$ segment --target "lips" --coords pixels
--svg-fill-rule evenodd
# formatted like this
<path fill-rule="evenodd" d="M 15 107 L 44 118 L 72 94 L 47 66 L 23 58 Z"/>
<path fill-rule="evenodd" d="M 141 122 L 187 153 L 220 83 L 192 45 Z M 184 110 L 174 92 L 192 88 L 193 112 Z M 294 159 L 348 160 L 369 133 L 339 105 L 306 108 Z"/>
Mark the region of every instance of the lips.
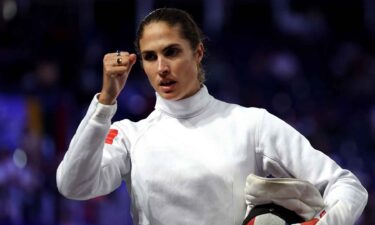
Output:
<path fill-rule="evenodd" d="M 177 82 L 174 80 L 168 79 L 164 79 L 159 82 L 160 88 L 161 91 L 165 93 L 170 93 L 174 91 L 175 87 Z"/>
<path fill-rule="evenodd" d="M 162 80 L 159 84 L 160 86 L 167 87 L 172 85 L 176 83 L 176 81 L 172 80 L 168 80 L 170 79 L 166 80 Z"/>

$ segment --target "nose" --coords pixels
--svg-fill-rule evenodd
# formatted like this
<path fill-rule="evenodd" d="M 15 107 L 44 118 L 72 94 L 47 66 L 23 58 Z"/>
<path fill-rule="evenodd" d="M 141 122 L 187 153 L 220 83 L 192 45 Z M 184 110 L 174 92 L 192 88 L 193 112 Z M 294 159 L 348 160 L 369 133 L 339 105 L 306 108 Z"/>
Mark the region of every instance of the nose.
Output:
<path fill-rule="evenodd" d="M 158 74 L 161 76 L 165 76 L 169 73 L 170 69 L 169 70 L 169 65 L 166 59 L 162 57 L 158 57 Z"/>

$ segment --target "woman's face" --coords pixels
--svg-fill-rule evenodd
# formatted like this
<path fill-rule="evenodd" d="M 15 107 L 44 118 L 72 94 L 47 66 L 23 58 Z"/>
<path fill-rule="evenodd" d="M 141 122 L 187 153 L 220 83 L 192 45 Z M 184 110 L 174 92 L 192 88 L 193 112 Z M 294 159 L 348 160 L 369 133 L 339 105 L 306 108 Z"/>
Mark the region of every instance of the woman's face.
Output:
<path fill-rule="evenodd" d="M 155 22 L 145 25 L 143 35 L 140 40 L 140 49 L 144 71 L 145 71 L 151 84 L 157 93 L 162 97 L 169 100 L 178 100 L 194 95 L 200 88 L 200 83 L 198 79 L 198 66 L 203 56 L 204 49 L 202 44 L 198 45 L 197 49 L 193 51 L 188 41 L 180 36 L 179 26 L 170 27 L 166 22 Z"/>

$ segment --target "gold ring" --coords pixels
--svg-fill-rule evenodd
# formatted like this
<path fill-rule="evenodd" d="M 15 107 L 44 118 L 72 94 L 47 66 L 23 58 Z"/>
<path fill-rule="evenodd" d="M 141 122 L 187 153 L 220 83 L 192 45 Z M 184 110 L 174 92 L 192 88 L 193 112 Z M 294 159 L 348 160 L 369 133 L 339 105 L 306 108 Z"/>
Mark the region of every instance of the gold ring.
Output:
<path fill-rule="evenodd" d="M 122 62 L 122 58 L 118 57 L 117 60 L 117 64 L 121 64 Z"/>

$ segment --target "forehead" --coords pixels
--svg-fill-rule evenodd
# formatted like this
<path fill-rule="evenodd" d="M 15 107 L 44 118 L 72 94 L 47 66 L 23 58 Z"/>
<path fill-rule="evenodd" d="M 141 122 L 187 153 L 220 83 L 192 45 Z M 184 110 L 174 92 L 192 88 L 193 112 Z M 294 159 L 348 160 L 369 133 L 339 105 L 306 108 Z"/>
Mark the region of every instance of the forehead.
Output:
<path fill-rule="evenodd" d="M 180 33 L 180 29 L 179 25 L 174 26 L 170 26 L 170 25 L 164 22 L 152 22 L 144 27 L 143 35 L 140 39 L 140 48 L 141 52 L 144 51 L 154 51 L 172 44 L 178 44 L 184 46 L 188 46 L 188 41 L 181 37 Z"/>

